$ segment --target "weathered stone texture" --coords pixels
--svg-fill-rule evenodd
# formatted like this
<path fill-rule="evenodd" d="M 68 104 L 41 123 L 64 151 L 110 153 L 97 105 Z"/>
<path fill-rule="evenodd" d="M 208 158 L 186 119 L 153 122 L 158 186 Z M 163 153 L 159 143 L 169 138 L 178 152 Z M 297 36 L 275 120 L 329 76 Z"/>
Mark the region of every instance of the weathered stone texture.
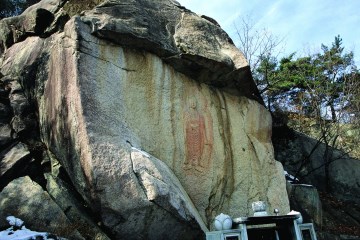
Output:
<path fill-rule="evenodd" d="M 81 19 L 91 27 L 92 34 L 123 46 L 145 50 L 155 54 L 178 71 L 198 81 L 219 87 L 230 92 L 238 93 L 262 102 L 252 78 L 249 67 L 244 56 L 233 44 L 229 37 L 214 20 L 209 21 L 210 18 L 203 18 L 185 8 L 175 1 L 160 1 L 132 0 L 130 1 L 105 1 L 92 11 L 86 12 Z"/>
<path fill-rule="evenodd" d="M 292 209 L 297 209 L 295 210 L 301 212 L 305 223 L 311 222 L 315 223 L 317 228 L 321 229 L 322 225 L 323 218 L 322 213 L 323 215 L 322 204 L 317 189 L 311 185 L 297 184 L 293 184 L 287 183 L 287 189 L 290 201 L 290 205 Z"/>
<path fill-rule="evenodd" d="M 83 206 L 87 203 L 81 202 L 76 198 L 76 192 L 74 193 L 70 186 L 59 178 L 51 174 L 46 174 L 47 184 L 46 188 L 49 194 L 59 206 L 68 218 L 72 223 L 76 223 L 76 228 L 85 239 L 108 240 L 110 239 L 93 221 L 89 215 L 87 209 Z"/>
<path fill-rule="evenodd" d="M 11 46 L 16 43 L 20 42 L 24 40 L 30 36 L 40 36 L 45 37 L 61 29 L 61 28 L 69 18 L 61 9 L 62 5 L 67 1 L 63 0 L 43 0 L 25 10 L 21 15 L 12 17 L 6 18 L 0 21 L 0 54 L 2 54 Z"/>
<path fill-rule="evenodd" d="M 319 191 L 326 191 L 326 183 L 324 163 L 323 159 L 326 148 L 323 143 L 319 144 L 317 140 L 297 132 L 293 132 L 291 138 L 287 139 L 283 138 L 278 140 L 275 145 L 276 149 L 276 158 L 280 161 L 284 163 L 286 169 L 292 173 L 296 173 L 300 167 L 302 159 L 308 159 L 299 173 L 299 176 L 304 176 L 301 180 L 302 182 L 314 185 Z M 329 149 L 332 153 L 331 158 L 331 162 L 329 165 L 329 193 L 335 195 L 337 198 L 345 200 L 351 200 L 357 202 L 360 200 L 360 175 L 358 170 L 360 167 L 360 161 L 357 159 L 353 159 L 343 152 L 333 148 L 329 147 Z"/>
<path fill-rule="evenodd" d="M 1 110 L 5 113 L 9 105 L 15 116 L 24 121 L 28 109 L 37 119 L 34 129 L 45 145 L 53 166 L 57 158 L 77 192 L 99 219 L 99 225 L 115 238 L 148 239 L 186 239 L 203 238 L 206 230 L 212 227 L 213 218 L 222 211 L 234 217 L 252 215 L 251 202 L 259 200 L 266 201 L 270 211 L 276 207 L 284 214 L 290 211 L 281 164 L 275 161 L 271 139 L 271 116 L 262 105 L 248 65 L 242 53 L 237 50 L 226 33 L 212 19 L 196 15 L 174 1 L 129 0 L 125 1 L 105 1 L 93 10 L 84 12 L 68 21 L 62 31 L 50 36 L 40 34 L 43 38 L 33 36 L 5 45 L 6 49 L 1 65 L 1 72 L 13 86 L 7 93 L 10 101 Z M 61 190 L 60 180 L 47 175 L 47 189 L 65 212 L 68 206 L 76 207 L 66 190 Z M 62 29 L 61 24 L 54 24 L 59 9 L 45 8 L 55 17 L 43 33 L 53 33 L 49 29 L 53 25 Z M 10 124 L 12 133 L 21 132 L 20 125 Z M 70 221 L 78 216 L 76 211 L 68 213 Z M 62 1 L 50 1 L 51 6 L 62 6 Z M 4 127 L 5 140 L 8 135 Z M 33 13 L 36 7 L 27 11 Z"/>
<path fill-rule="evenodd" d="M 72 225 L 60 208 L 52 199 L 47 192 L 44 191 L 38 184 L 34 182 L 28 177 L 23 177 L 15 180 L 6 186 L 0 194 L 0 227 L 7 227 L 8 225 L 5 219 L 6 216 L 16 216 L 23 220 L 29 229 L 41 231 L 45 229 L 49 232 L 71 239 L 84 239 L 76 230 L 76 226 Z"/>
<path fill-rule="evenodd" d="M 130 156 L 131 146 L 143 149 L 167 164 L 179 179 L 203 219 L 209 226 L 216 214 L 220 212 L 228 212 L 237 216 L 250 214 L 250 205 L 253 200 L 266 200 L 271 209 L 277 207 L 284 213 L 289 211 L 281 165 L 274 160 L 270 138 L 271 130 L 271 118 L 265 108 L 258 103 L 243 97 L 238 97 L 197 82 L 177 72 L 155 55 L 141 51 L 128 49 L 113 45 L 90 34 L 91 29 L 77 17 L 66 25 L 64 36 L 59 36 L 51 54 L 49 79 L 46 83 L 40 116 L 44 140 L 59 159 L 69 173 L 79 192 L 91 203 L 104 209 L 104 221 L 111 226 L 120 225 L 112 221 L 108 212 L 115 212 L 125 219 L 127 214 L 140 206 L 148 206 L 144 193 L 132 169 Z"/>
<path fill-rule="evenodd" d="M 7 153 L 0 157 L 2 157 L 2 158 L 0 162 L 0 177 L 6 174 L 7 172 L 12 170 L 19 160 L 20 161 L 21 161 L 29 157 L 30 152 L 28 151 L 27 146 L 21 143 L 17 143 L 15 146 L 11 146 L 11 147 Z"/>

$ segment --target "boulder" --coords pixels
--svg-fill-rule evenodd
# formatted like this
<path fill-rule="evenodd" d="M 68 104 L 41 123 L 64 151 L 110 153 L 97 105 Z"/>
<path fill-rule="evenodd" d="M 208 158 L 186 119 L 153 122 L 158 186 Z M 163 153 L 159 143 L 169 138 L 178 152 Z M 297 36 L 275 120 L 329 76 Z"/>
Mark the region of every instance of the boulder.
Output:
<path fill-rule="evenodd" d="M 293 209 L 301 213 L 303 217 L 305 223 L 311 222 L 315 223 L 317 227 L 321 229 L 322 225 L 323 216 L 322 215 L 322 204 L 317 189 L 311 185 L 299 184 L 295 184 L 287 183 L 287 189 L 289 197 L 291 210 Z"/>
<path fill-rule="evenodd" d="M 0 228 L 7 228 L 8 224 L 5 218 L 8 216 L 15 216 L 21 219 L 25 222 L 26 227 L 36 231 L 49 232 L 70 239 L 83 239 L 76 229 L 76 226 L 72 225 L 60 208 L 52 199 L 38 184 L 34 182 L 28 177 L 22 177 L 13 181 L 6 186 L 0 194 Z"/>
<path fill-rule="evenodd" d="M 360 236 L 360 218 L 358 217 L 360 212 L 359 203 L 359 190 L 360 176 L 358 172 L 360 161 L 352 158 L 338 150 L 330 148 L 333 154 L 334 161 L 330 163 L 329 172 L 329 176 L 330 188 L 328 193 L 325 192 L 326 189 L 325 180 L 324 168 L 322 160 L 325 149 L 325 144 L 318 144 L 317 140 L 311 138 L 307 136 L 289 129 L 282 129 L 279 131 L 275 128 L 275 133 L 276 139 L 273 140 L 276 158 L 284 164 L 284 168 L 289 172 L 294 175 L 298 172 L 297 176 L 301 182 L 314 185 L 314 187 L 303 185 L 290 185 L 292 190 L 288 188 L 291 208 L 297 208 L 300 212 L 304 213 L 304 218 L 315 223 L 320 227 L 316 229 L 320 240 L 335 239 L 357 239 L 356 235 Z M 304 163 L 302 169 L 298 171 L 303 159 L 309 160 Z M 320 194 L 316 193 L 315 187 L 317 188 Z M 320 210 L 320 203 L 321 201 L 322 210 Z M 349 234 L 349 238 L 343 237 Z M 322 219 L 319 218 L 321 213 Z"/>
<path fill-rule="evenodd" d="M 11 46 L 15 43 L 20 42 L 24 40 L 30 36 L 40 36 L 45 37 L 58 30 L 61 30 L 62 27 L 69 18 L 61 9 L 62 5 L 67 1 L 64 0 L 44 0 L 32 6 L 27 9 L 20 15 L 3 19 L 0 22 L 0 54 L 2 54 Z"/>
<path fill-rule="evenodd" d="M 49 194 L 56 203 L 62 210 L 70 221 L 76 224 L 77 229 L 85 239 L 104 240 L 110 240 L 110 238 L 104 233 L 102 231 L 93 220 L 91 216 L 87 213 L 90 211 L 83 206 L 87 204 L 85 203 L 81 204 L 76 196 L 76 192 L 65 182 L 58 177 L 54 176 L 51 174 L 46 174 L 47 186 L 47 190 Z"/>
<path fill-rule="evenodd" d="M 1 67 L 1 71 L 5 76 L 0 80 L 10 95 L 11 89 L 13 94 L 20 92 L 25 95 L 27 100 L 33 102 L 36 98 L 35 93 L 42 94 L 41 88 L 43 79 L 47 76 L 47 70 L 43 68 L 46 65 L 48 58 L 47 54 L 50 43 L 52 39 L 51 37 L 45 39 L 39 37 L 31 36 L 9 48 L 4 55 Z"/>
<path fill-rule="evenodd" d="M 181 236 L 185 239 L 188 231 L 180 232 L 174 232 L 178 229 L 177 225 L 183 221 L 192 223 L 194 228 L 199 225 L 203 232 L 209 231 L 206 226 L 191 200 L 177 178 L 166 165 L 166 164 L 147 153 L 132 147 L 131 158 L 133 170 L 149 201 L 153 202 L 162 208 L 176 216 L 182 221 L 179 222 L 174 222 L 175 225 L 171 227 L 172 231 L 171 232 L 158 225 L 158 229 L 154 229 L 155 232 L 161 233 L 160 236 Z M 162 220 L 160 219 L 155 219 L 155 222 Z"/>
<path fill-rule="evenodd" d="M 37 118 L 39 134 L 48 151 L 58 160 L 65 170 L 73 187 L 99 221 L 99 225 L 114 239 L 130 238 L 135 239 L 191 239 L 204 237 L 204 231 L 212 227 L 215 216 L 222 212 L 235 217 L 251 215 L 251 202 L 260 200 L 265 201 L 270 209 L 278 208 L 282 214 L 290 211 L 282 165 L 275 160 L 271 140 L 271 116 L 262 104 L 247 63 L 242 53 L 237 50 L 226 33 L 211 18 L 198 16 L 174 1 L 121 0 L 115 1 L 105 1 L 91 11 L 86 11 L 68 21 L 64 27 L 64 31 L 38 37 L 32 36 L 14 44 L 6 50 L 1 65 L 1 73 L 12 81 L 17 81 L 22 89 L 17 92 L 25 95 Z M 63 198 L 67 191 L 62 191 L 59 181 L 48 176 L 48 190 L 63 209 L 76 204 Z M 69 210 L 69 220 L 77 217 Z"/>
<path fill-rule="evenodd" d="M 237 94 L 241 94 L 258 101 L 262 101 L 257 89 L 252 79 L 249 66 L 244 56 L 235 46 L 230 38 L 213 19 L 201 17 L 182 6 L 177 2 L 172 0 L 164 1 L 130 0 L 128 1 L 104 1 L 93 10 L 85 12 L 81 20 L 90 26 L 92 34 L 100 38 L 105 39 L 125 47 L 141 49 L 155 54 L 178 71 L 200 82 L 215 86 Z"/>
<path fill-rule="evenodd" d="M 14 45 L 5 52 L 4 56 L 4 60 L 1 66 L 1 71 L 5 76 L 0 80 L 6 95 L 4 95 L 6 106 L 10 112 L 7 116 L 7 125 L 10 129 L 11 138 L 25 142 L 36 140 L 39 140 L 38 116 L 37 102 L 36 98 L 41 96 L 42 79 L 47 75 L 45 69 L 42 69 L 47 59 L 46 50 L 49 40 L 42 39 L 38 37 L 28 37 L 23 41 Z"/>
<path fill-rule="evenodd" d="M 355 202 L 360 202 L 360 174 L 358 170 L 360 167 L 360 159 L 355 159 L 347 156 L 332 163 L 330 168 L 330 172 L 332 188 L 332 193 L 340 199 L 351 200 Z M 338 157 L 344 154 L 338 151 Z M 322 176 L 322 173 L 317 176 Z"/>
<path fill-rule="evenodd" d="M 12 145 L 3 151 L 2 152 L 1 154 L 3 154 L 0 158 L 0 179 L 1 181 L 0 186 L 0 190 L 5 187 L 5 185 L 11 181 L 12 180 L 12 176 L 21 174 L 32 159 L 29 151 L 26 145 L 22 143 L 17 143 Z"/>
<path fill-rule="evenodd" d="M 139 209 L 154 208 L 153 203 L 147 199 L 131 164 L 131 146 L 144 150 L 164 162 L 174 173 L 192 200 L 201 217 L 209 228 L 218 212 L 225 212 L 236 216 L 249 215 L 252 201 L 263 200 L 267 202 L 270 208 L 280 208 L 283 213 L 289 210 L 282 165 L 274 160 L 271 139 L 271 117 L 265 108 L 257 102 L 242 96 L 235 95 L 210 87 L 178 72 L 156 55 L 139 50 L 119 46 L 93 36 L 91 28 L 79 17 L 75 17 L 65 25 L 64 35 L 59 35 L 50 54 L 49 67 L 49 76 L 44 88 L 44 95 L 40 103 L 40 123 L 43 140 L 59 160 L 69 174 L 78 191 L 95 211 L 100 211 L 105 225 L 115 229 L 135 221 L 127 216 Z M 130 230 L 145 233 L 149 229 L 139 226 Z M 122 219 L 115 222 L 108 219 Z"/>
<path fill-rule="evenodd" d="M 326 150 L 325 144 L 321 143 L 319 145 L 317 140 L 303 134 L 293 131 L 290 137 L 286 137 L 274 141 L 276 159 L 282 162 L 285 168 L 294 175 L 298 172 L 298 176 L 302 182 L 314 185 L 319 191 L 326 191 L 326 186 L 325 171 L 323 159 L 325 148 Z M 340 199 L 349 200 L 356 202 L 360 201 L 360 173 L 356 170 L 360 168 L 360 160 L 352 158 L 343 152 L 329 147 L 329 148 L 332 153 L 331 162 L 329 165 L 329 180 L 330 186 L 329 193 Z M 307 159 L 299 173 L 298 170 L 302 163 L 301 162 L 303 159 Z"/>

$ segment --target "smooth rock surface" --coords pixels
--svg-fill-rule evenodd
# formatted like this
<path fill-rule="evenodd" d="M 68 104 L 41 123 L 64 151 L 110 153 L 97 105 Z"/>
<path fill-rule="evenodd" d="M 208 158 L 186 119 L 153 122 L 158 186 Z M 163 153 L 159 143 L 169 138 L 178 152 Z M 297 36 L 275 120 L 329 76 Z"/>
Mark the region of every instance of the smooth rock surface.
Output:
<path fill-rule="evenodd" d="M 156 232 L 163 237 L 180 236 L 184 239 L 191 238 L 188 233 L 198 231 L 199 235 L 198 238 L 202 238 L 201 231 L 206 232 L 208 230 L 194 205 L 179 181 L 169 168 L 164 163 L 145 152 L 132 147 L 131 158 L 134 172 L 148 200 L 159 206 L 167 212 L 176 217 L 178 219 L 171 219 L 165 224 L 168 226 L 165 230 L 162 226 L 156 226 L 156 224 L 152 223 L 153 227 L 152 231 Z M 183 223 L 187 221 L 189 225 L 188 229 L 179 228 L 178 225 Z M 161 221 L 163 219 L 158 219 L 154 218 L 153 222 Z M 149 220 L 145 219 L 143 220 L 148 224 Z M 160 214 L 153 214 L 156 216 Z"/>
<path fill-rule="evenodd" d="M 56 14 L 62 15 L 62 10 L 48 10 L 55 18 L 39 37 L 24 35 L 24 39 L 5 45 L 6 51 L 1 62 L 1 72 L 18 90 L 9 94 L 17 116 L 24 116 L 24 109 L 30 110 L 37 118 L 34 137 L 40 136 L 46 150 L 57 159 L 82 199 L 99 219 L 99 224 L 112 238 L 151 239 L 196 239 L 204 237 L 204 231 L 211 227 L 215 216 L 222 212 L 234 217 L 252 215 L 251 203 L 255 201 L 265 201 L 270 209 L 278 208 L 283 213 L 290 211 L 281 163 L 275 161 L 271 139 L 271 116 L 263 106 L 245 59 L 232 43 L 227 34 L 210 18 L 196 15 L 174 1 L 129 0 L 125 1 L 105 1 L 93 10 L 84 12 L 68 21 L 63 32 L 52 33 L 51 27 L 56 21 Z M 52 179 L 48 178 L 48 190 L 55 195 L 59 189 Z M 29 108 L 22 104 L 22 96 L 26 96 Z M 73 203 L 63 202 L 62 210 Z M 21 128 L 13 124 L 14 131 Z M 57 198 L 60 203 L 63 192 Z"/>
<path fill-rule="evenodd" d="M 131 169 L 130 152 L 130 145 L 146 151 L 166 163 L 176 175 L 194 203 L 202 218 L 209 225 L 220 211 L 236 215 L 249 215 L 252 200 L 264 200 L 269 204 L 269 208 L 280 208 L 283 213 L 289 210 L 282 167 L 273 157 L 273 150 L 270 138 L 271 132 L 271 116 L 262 105 L 243 97 L 238 97 L 197 82 L 177 72 L 155 55 L 141 51 L 127 49 L 96 38 L 90 34 L 92 30 L 77 17 L 66 24 L 64 36 L 59 36 L 50 55 L 49 76 L 41 103 L 40 115 L 43 139 L 63 165 L 71 177 L 78 190 L 88 202 L 94 206 L 105 204 L 104 208 L 115 212 L 125 218 L 127 212 L 150 203 L 143 202 L 145 197 L 137 178 Z M 108 225 L 120 224 L 109 221 Z M 127 199 L 131 194 L 132 200 Z"/>

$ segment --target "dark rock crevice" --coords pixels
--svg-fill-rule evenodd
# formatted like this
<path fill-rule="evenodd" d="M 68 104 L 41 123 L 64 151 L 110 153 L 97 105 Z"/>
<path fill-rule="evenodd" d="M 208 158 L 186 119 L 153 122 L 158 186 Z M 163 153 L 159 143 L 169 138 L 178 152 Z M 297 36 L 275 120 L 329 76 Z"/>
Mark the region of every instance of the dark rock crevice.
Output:
<path fill-rule="evenodd" d="M 101 61 L 103 61 L 107 63 L 116 67 L 117 68 L 127 72 L 135 72 L 138 70 L 133 69 L 129 69 L 118 65 L 114 63 L 103 58 L 98 57 L 95 55 L 88 52 L 87 52 L 80 50 L 79 51 L 80 53 L 88 55 L 92 57 Z"/>

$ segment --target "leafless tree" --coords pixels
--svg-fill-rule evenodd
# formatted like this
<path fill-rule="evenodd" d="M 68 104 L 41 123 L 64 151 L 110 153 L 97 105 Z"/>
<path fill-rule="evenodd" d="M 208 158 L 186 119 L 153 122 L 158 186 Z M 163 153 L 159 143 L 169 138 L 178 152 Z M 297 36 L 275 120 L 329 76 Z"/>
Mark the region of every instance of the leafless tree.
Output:
<path fill-rule="evenodd" d="M 273 33 L 266 28 L 258 28 L 250 15 L 248 15 L 245 17 L 239 18 L 239 20 L 233 24 L 236 31 L 236 37 L 237 47 L 243 52 L 250 66 L 252 72 L 254 73 L 263 58 L 271 56 L 277 57 L 281 51 L 281 46 L 285 39 L 274 35 Z"/>

